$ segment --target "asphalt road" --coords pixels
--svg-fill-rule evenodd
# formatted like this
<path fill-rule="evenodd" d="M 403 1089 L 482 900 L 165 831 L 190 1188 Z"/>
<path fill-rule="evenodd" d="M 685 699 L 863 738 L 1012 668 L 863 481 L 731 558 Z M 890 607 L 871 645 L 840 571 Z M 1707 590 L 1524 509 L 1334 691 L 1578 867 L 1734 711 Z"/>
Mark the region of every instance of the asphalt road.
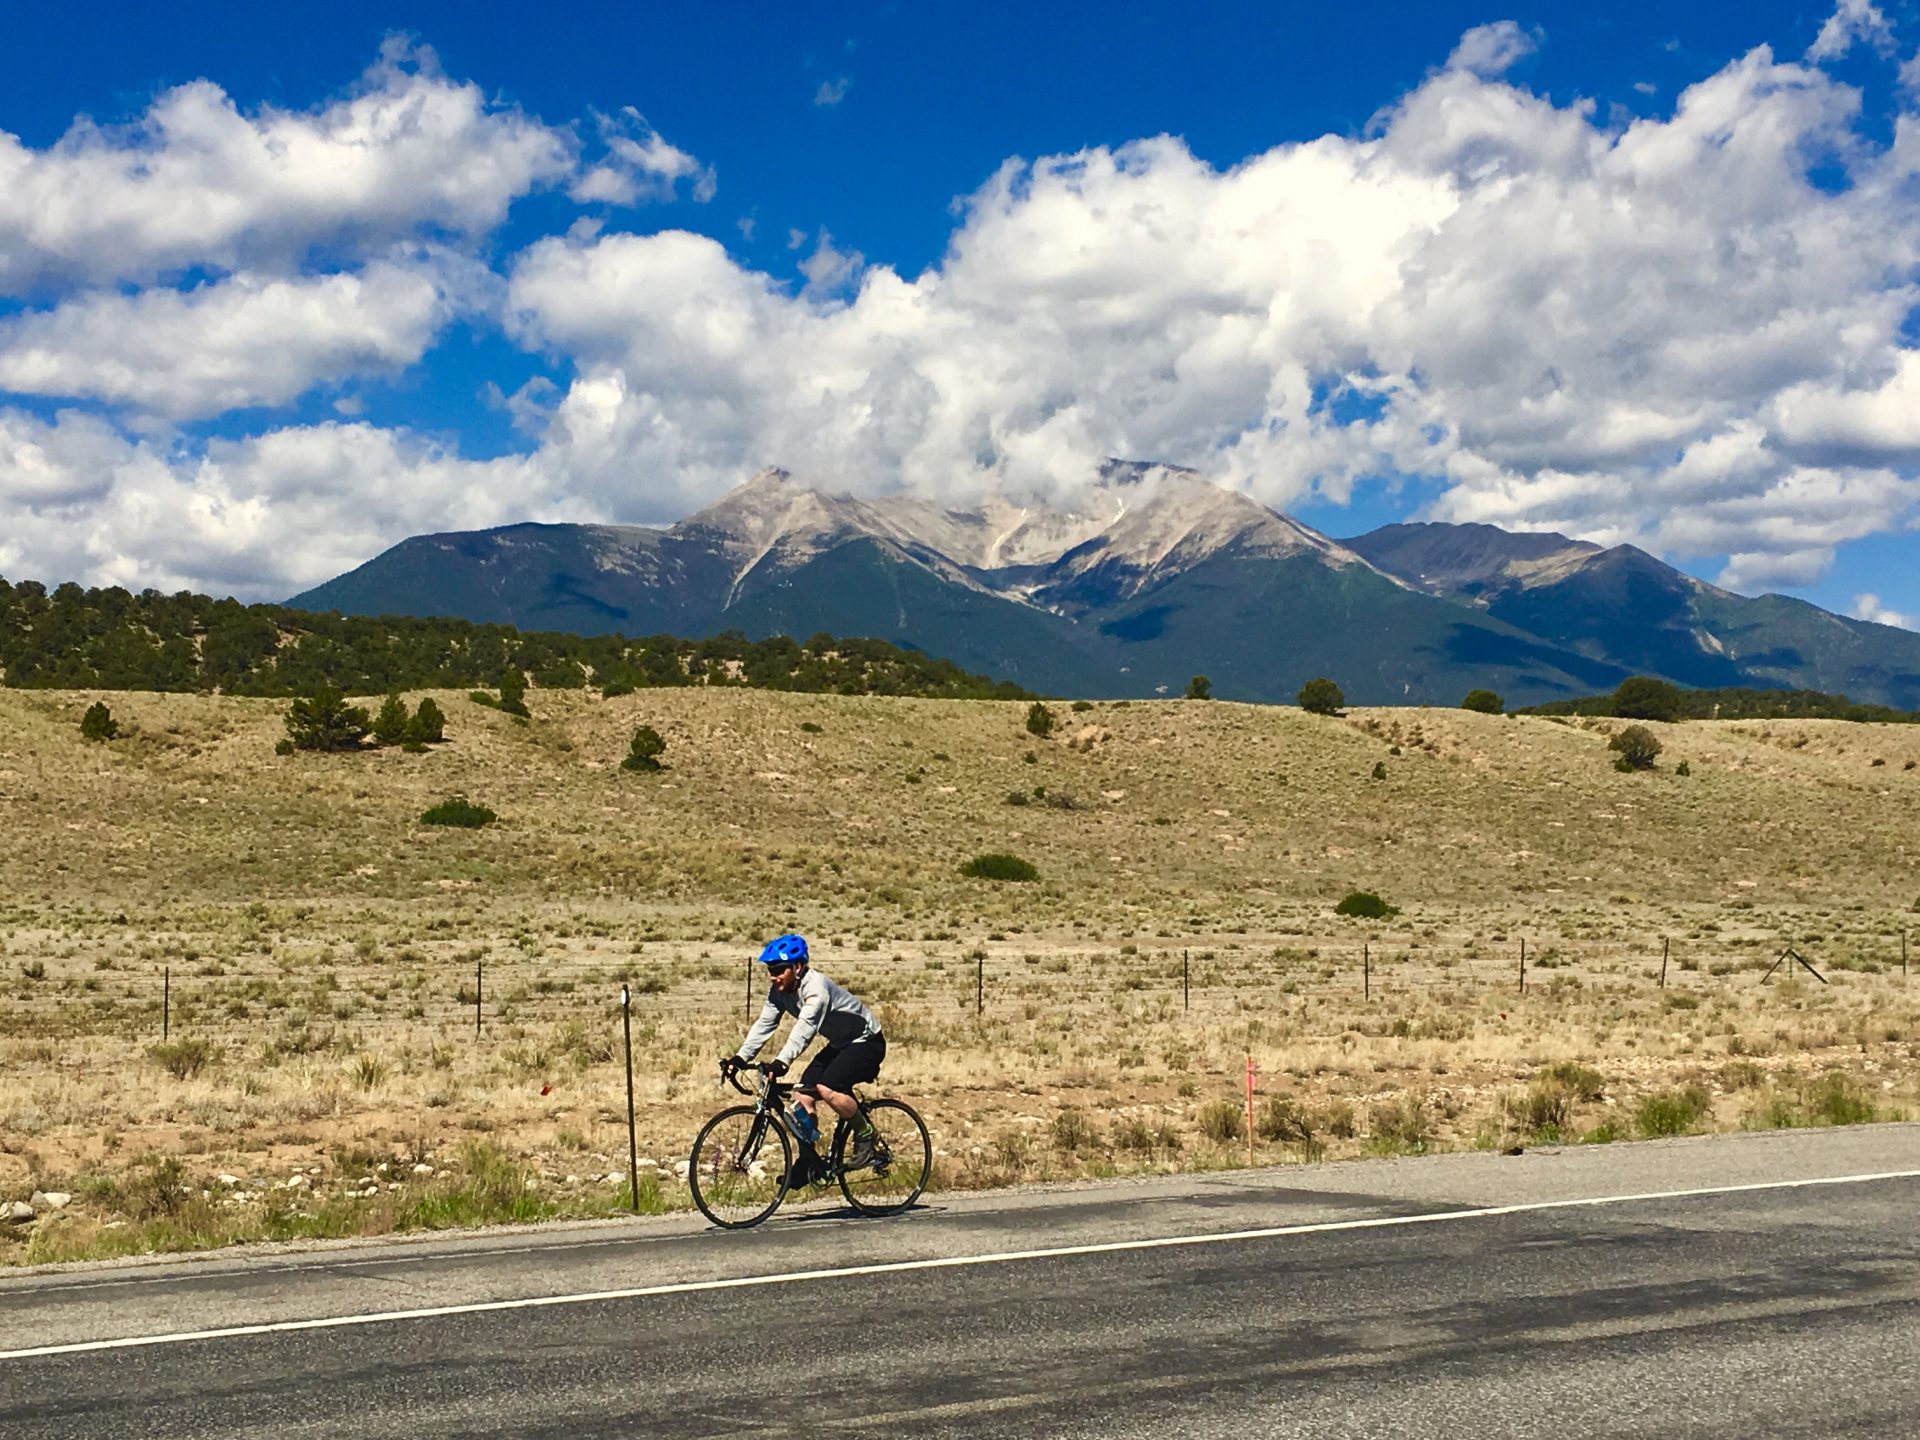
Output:
<path fill-rule="evenodd" d="M 0 1281 L 0 1434 L 7 1436 L 721 1436 L 834 1430 L 850 1436 L 1889 1435 L 1920 1433 L 1920 1126 L 1884 1126 L 1548 1152 L 1319 1166 L 939 1200 L 917 1214 L 875 1223 L 816 1209 L 743 1234 L 710 1233 L 683 1219 L 13 1275 Z"/>

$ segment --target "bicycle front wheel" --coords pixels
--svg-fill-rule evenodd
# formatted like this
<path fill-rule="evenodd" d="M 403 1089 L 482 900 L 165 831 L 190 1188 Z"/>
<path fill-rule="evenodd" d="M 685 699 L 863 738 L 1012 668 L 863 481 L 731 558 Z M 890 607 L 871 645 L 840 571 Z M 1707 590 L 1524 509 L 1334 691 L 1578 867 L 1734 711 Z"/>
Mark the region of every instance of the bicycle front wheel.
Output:
<path fill-rule="evenodd" d="M 747 1228 L 770 1216 L 785 1196 L 792 1163 L 792 1146 L 784 1128 L 756 1107 L 741 1105 L 724 1110 L 710 1120 L 696 1138 L 688 1167 L 688 1182 L 695 1204 L 711 1222 L 725 1228 Z"/>
<path fill-rule="evenodd" d="M 883 1099 L 870 1102 L 864 1107 L 877 1138 L 873 1162 L 857 1169 L 848 1168 L 854 1144 L 851 1124 L 838 1125 L 834 1140 L 833 1159 L 841 1190 L 850 1205 L 861 1214 L 875 1216 L 892 1215 L 906 1210 L 920 1197 L 930 1177 L 932 1151 L 929 1133 L 917 1113 L 903 1102 Z"/>

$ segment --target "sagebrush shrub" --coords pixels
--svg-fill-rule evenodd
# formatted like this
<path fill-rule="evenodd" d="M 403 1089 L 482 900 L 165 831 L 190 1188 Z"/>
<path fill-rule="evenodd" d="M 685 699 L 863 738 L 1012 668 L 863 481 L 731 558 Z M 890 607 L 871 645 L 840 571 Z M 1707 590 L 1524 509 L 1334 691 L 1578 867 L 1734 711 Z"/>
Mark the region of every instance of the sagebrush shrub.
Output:
<path fill-rule="evenodd" d="M 1198 1118 L 1199 1129 L 1205 1138 L 1216 1143 L 1229 1143 L 1244 1138 L 1244 1109 L 1233 1101 L 1215 1100 L 1202 1105 Z"/>
<path fill-rule="evenodd" d="M 1629 725 L 1609 742 L 1609 749 L 1617 753 L 1615 768 L 1623 772 L 1651 769 L 1663 747 L 1658 738 L 1643 725 Z"/>
<path fill-rule="evenodd" d="M 152 1045 L 147 1053 L 176 1079 L 187 1080 L 198 1074 L 216 1059 L 219 1052 L 213 1042 L 201 1037 L 184 1037 Z"/>
<path fill-rule="evenodd" d="M 1399 913 L 1398 908 L 1387 903 L 1375 892 L 1354 891 L 1348 894 L 1335 906 L 1335 913 L 1340 916 L 1373 919 L 1389 918 Z"/>
<path fill-rule="evenodd" d="M 1035 866 L 1020 857 L 1006 853 L 994 852 L 976 856 L 960 865 L 960 873 L 969 878 L 1025 883 L 1037 880 L 1039 872 Z"/>
<path fill-rule="evenodd" d="M 485 806 L 472 803 L 462 797 L 453 797 L 425 811 L 421 817 L 421 824 L 470 828 L 482 828 L 498 819 L 496 812 Z"/>
<path fill-rule="evenodd" d="M 1635 1107 L 1634 1120 L 1636 1129 L 1643 1137 L 1652 1138 L 1687 1134 L 1694 1129 L 1710 1105 L 1708 1097 L 1699 1087 L 1689 1086 L 1684 1088 L 1660 1092 L 1643 1097 Z"/>

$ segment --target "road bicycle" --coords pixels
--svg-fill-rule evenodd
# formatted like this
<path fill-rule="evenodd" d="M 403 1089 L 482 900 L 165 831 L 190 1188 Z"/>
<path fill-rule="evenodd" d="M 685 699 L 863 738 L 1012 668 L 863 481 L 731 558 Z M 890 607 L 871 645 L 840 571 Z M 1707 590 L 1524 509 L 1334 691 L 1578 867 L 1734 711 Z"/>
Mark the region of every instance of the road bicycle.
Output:
<path fill-rule="evenodd" d="M 727 1228 L 748 1228 L 769 1218 L 795 1187 L 789 1182 L 801 1143 L 793 1133 L 784 1107 L 796 1086 L 776 1079 L 767 1064 L 744 1070 L 755 1078 L 752 1087 L 740 1082 L 740 1070 L 722 1067 L 722 1080 L 753 1100 L 753 1104 L 728 1106 L 707 1122 L 694 1142 L 686 1176 L 696 1205 L 714 1224 Z M 927 1128 L 913 1108 L 895 1099 L 868 1099 L 852 1091 L 859 1110 L 877 1133 L 872 1161 L 858 1167 L 851 1163 L 854 1123 L 838 1118 L 826 1155 L 809 1182 L 816 1187 L 836 1181 L 849 1206 L 864 1216 L 894 1215 L 910 1208 L 923 1192 L 930 1175 L 932 1150 Z"/>

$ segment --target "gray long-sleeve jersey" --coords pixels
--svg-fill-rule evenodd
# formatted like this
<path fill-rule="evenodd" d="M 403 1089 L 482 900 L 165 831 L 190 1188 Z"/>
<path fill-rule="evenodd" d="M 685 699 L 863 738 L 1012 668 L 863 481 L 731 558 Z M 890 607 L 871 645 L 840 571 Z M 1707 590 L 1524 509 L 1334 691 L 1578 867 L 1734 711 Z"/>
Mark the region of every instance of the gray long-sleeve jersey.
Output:
<path fill-rule="evenodd" d="M 782 993 L 770 988 L 763 1008 L 737 1052 L 741 1061 L 751 1061 L 773 1034 L 783 1014 L 796 1017 L 796 1022 L 778 1058 L 790 1067 L 819 1033 L 830 1046 L 842 1047 L 881 1035 L 881 1027 L 871 1011 L 848 991 L 810 966 L 792 992 Z"/>

